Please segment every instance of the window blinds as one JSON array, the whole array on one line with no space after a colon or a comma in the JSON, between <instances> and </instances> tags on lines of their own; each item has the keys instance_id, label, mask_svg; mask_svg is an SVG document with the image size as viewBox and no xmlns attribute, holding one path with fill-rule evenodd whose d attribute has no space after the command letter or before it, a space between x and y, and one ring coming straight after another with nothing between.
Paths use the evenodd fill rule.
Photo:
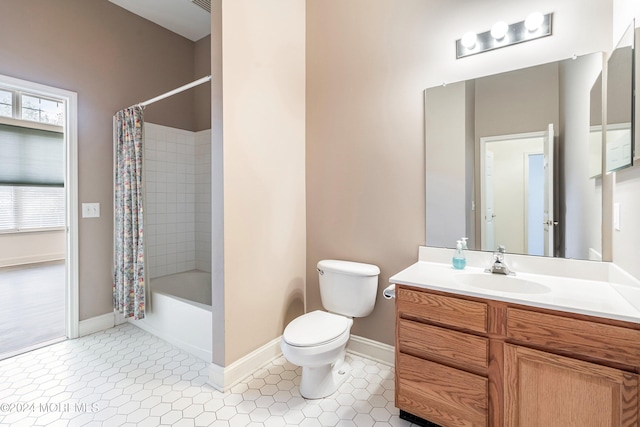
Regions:
<instances>
[{"instance_id":1,"label":"window blinds","mask_svg":"<svg viewBox=\"0 0 640 427\"><path fill-rule=\"evenodd\" d=\"M64 135L61 133L4 124L0 124L0 186L43 186L64 187Z\"/></svg>"},{"instance_id":2,"label":"window blinds","mask_svg":"<svg viewBox=\"0 0 640 427\"><path fill-rule=\"evenodd\" d=\"M0 232L6 232L25 231L50 228L65 227L65 197L64 188L54 187L24 187L0 186Z\"/></svg>"}]
</instances>

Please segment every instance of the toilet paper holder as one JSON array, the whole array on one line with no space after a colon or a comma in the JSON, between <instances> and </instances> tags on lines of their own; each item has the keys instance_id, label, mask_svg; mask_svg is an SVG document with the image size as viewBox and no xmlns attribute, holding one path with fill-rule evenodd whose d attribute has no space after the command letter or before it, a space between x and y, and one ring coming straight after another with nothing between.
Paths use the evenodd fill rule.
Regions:
<instances>
[{"instance_id":1,"label":"toilet paper holder","mask_svg":"<svg viewBox=\"0 0 640 427\"><path fill-rule=\"evenodd\" d=\"M395 284L391 284L391 285L384 289L383 292L383 297L386 299L391 299L396 297L395 290Z\"/></svg>"}]
</instances>

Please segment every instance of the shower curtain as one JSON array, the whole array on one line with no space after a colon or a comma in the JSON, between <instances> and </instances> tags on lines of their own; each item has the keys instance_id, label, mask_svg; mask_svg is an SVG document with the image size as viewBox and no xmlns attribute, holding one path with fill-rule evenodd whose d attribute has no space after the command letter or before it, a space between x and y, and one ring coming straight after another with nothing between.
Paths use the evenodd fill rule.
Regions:
<instances>
[{"instance_id":1,"label":"shower curtain","mask_svg":"<svg viewBox=\"0 0 640 427\"><path fill-rule=\"evenodd\" d=\"M117 112L114 118L115 172L115 188L114 192L115 226L113 305L125 318L130 317L141 319L145 317L145 292L143 218L143 190L142 185L143 149L142 138L143 112L141 106L134 106Z\"/></svg>"}]
</instances>

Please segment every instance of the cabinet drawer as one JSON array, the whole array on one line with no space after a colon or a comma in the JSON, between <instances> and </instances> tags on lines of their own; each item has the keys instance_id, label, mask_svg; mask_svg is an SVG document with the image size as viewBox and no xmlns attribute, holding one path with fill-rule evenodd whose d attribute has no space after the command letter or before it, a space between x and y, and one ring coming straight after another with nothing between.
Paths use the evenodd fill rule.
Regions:
<instances>
[{"instance_id":1,"label":"cabinet drawer","mask_svg":"<svg viewBox=\"0 0 640 427\"><path fill-rule=\"evenodd\" d=\"M398 364L403 367L397 371L396 407L440 425L471 426L487 426L488 380L482 377L408 355L398 353Z\"/></svg>"},{"instance_id":2,"label":"cabinet drawer","mask_svg":"<svg viewBox=\"0 0 640 427\"><path fill-rule=\"evenodd\" d=\"M397 310L400 318L407 317L426 320L445 325L483 333L487 333L487 305L483 303L465 300L456 298L433 294L421 291L416 291L400 287L397 291Z\"/></svg>"},{"instance_id":3,"label":"cabinet drawer","mask_svg":"<svg viewBox=\"0 0 640 427\"><path fill-rule=\"evenodd\" d=\"M488 339L468 334L408 320L400 319L398 327L398 345L399 351L438 362L469 370L486 375L486 370L488 366Z\"/></svg>"},{"instance_id":4,"label":"cabinet drawer","mask_svg":"<svg viewBox=\"0 0 640 427\"><path fill-rule=\"evenodd\" d=\"M510 308L507 311L507 338L526 343L568 353L574 355L580 355L609 362L631 366L640 366L640 331L617 326L523 310Z\"/></svg>"}]
</instances>

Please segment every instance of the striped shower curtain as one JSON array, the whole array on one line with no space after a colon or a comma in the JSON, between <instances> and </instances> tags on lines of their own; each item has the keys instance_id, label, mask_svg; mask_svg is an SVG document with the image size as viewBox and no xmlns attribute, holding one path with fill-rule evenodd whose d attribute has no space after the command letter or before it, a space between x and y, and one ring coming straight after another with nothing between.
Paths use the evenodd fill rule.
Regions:
<instances>
[{"instance_id":1,"label":"striped shower curtain","mask_svg":"<svg viewBox=\"0 0 640 427\"><path fill-rule=\"evenodd\" d=\"M113 299L114 309L118 310L125 318L143 319L145 315L145 293L143 219L143 194L142 183L143 151L142 136L143 114L141 106L134 106L118 112L114 118L115 170L115 188L114 193L115 227L114 268Z\"/></svg>"}]
</instances>

